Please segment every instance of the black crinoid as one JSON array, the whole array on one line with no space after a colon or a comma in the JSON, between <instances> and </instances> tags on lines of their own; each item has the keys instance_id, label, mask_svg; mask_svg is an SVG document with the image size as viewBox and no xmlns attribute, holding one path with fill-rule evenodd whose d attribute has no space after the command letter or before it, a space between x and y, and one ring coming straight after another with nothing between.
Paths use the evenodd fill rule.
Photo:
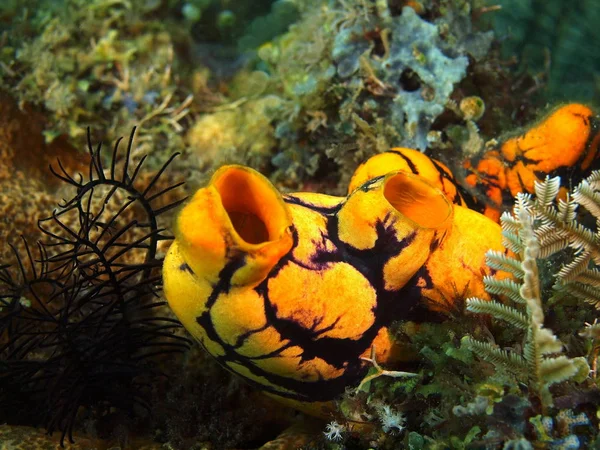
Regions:
<instances>
[{"instance_id":1,"label":"black crinoid","mask_svg":"<svg viewBox=\"0 0 600 450\"><path fill-rule=\"evenodd\" d=\"M107 165L103 163L100 145L93 149L88 129L88 145L91 160L87 176L71 176L59 162L59 169L51 171L73 192L71 200L63 200L50 217L39 222L41 239L35 251L28 248L18 259L16 267L0 266L0 423L43 425L50 432L61 431L61 445L67 435L71 441L76 418L84 412L96 417L120 410L128 414L150 410L149 393L162 375L160 368L165 354L184 351L190 342L177 334L178 322L167 316L160 298L161 282L159 244L171 238L160 225L162 215L183 202L181 197L173 199L182 183L164 186L164 171L176 155L170 158L153 177L142 176L144 158L136 165L131 164L132 132L125 155L120 154L118 140Z\"/></svg>"}]
</instances>

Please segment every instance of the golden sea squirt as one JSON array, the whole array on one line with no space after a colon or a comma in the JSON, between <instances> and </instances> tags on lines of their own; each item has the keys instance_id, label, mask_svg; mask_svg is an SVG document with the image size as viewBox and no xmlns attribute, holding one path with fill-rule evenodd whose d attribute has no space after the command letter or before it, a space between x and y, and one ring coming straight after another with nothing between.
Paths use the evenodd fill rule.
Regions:
<instances>
[{"instance_id":1,"label":"golden sea squirt","mask_svg":"<svg viewBox=\"0 0 600 450\"><path fill-rule=\"evenodd\" d=\"M399 170L410 172L423 178L444 193L455 204L465 206L465 202L460 192L460 188L448 167L442 163L415 149L397 147L373 156L359 166L355 171L349 183L348 192L350 193L369 179L384 175L393 170Z\"/></svg>"},{"instance_id":2,"label":"golden sea squirt","mask_svg":"<svg viewBox=\"0 0 600 450\"><path fill-rule=\"evenodd\" d=\"M548 176L561 176L564 185L559 198L566 198L567 185L576 183L598 165L600 138L600 119L590 108L581 104L574 103L561 106L550 113L538 123L532 126L523 133L503 140L497 146L477 158L464 161L463 165L466 170L465 185L475 192L481 193L486 203L482 213L494 220L499 220L504 205L512 204L513 197L519 192L534 193L535 182L541 182Z\"/></svg>"},{"instance_id":3,"label":"golden sea squirt","mask_svg":"<svg viewBox=\"0 0 600 450\"><path fill-rule=\"evenodd\" d=\"M307 192L282 196L266 177L247 167L232 165L220 168L205 187L196 192L177 217L174 241L165 259L163 271L165 294L170 306L187 330L225 367L271 395L315 415L325 415L330 401L350 386L358 384L369 368L363 360L375 346L377 362L385 362L391 357L393 344L387 329L392 320L411 319L446 309L455 292L468 288L485 299L482 277L489 272L484 263L484 253L491 248L501 250L500 226L479 214L453 204L444 193L422 177L401 169L367 179L345 198Z\"/></svg>"},{"instance_id":4,"label":"golden sea squirt","mask_svg":"<svg viewBox=\"0 0 600 450\"><path fill-rule=\"evenodd\" d=\"M418 281L419 289L422 299L431 311L446 312L453 308L457 296L475 296L488 299L489 295L485 290L482 277L489 272L485 262L485 252L490 249L502 249L501 240L501 228L497 223L466 207L467 203L461 194L462 189L447 166L417 150L406 148L394 148L370 158L357 168L349 183L348 192L351 193L363 183L392 171L406 171L418 176L445 194L448 200L454 203L453 209L454 213L452 229L446 235L444 239L439 241L439 247L433 251L421 271L422 275ZM432 202L431 209L436 206Z\"/></svg>"}]
</instances>

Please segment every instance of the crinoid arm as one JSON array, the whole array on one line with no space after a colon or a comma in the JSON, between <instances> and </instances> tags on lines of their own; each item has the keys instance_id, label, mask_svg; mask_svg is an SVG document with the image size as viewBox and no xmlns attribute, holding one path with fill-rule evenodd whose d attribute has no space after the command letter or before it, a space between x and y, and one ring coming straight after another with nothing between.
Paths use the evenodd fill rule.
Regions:
<instances>
[{"instance_id":1,"label":"crinoid arm","mask_svg":"<svg viewBox=\"0 0 600 450\"><path fill-rule=\"evenodd\" d=\"M67 437L71 440L78 413L85 407L94 415L113 408L130 414L141 409L150 410L149 395L152 387L162 375L161 361L166 355L187 349L189 341L175 333L180 326L169 314L160 298L162 284L160 269L162 263L161 244L173 238L163 229L164 216L183 201L178 188L184 183L166 183L166 169L177 155L173 155L151 176L144 171L145 156L135 162L132 153L135 129L131 133L125 153L120 151L121 138L116 143L106 165L100 143L94 148L88 128L89 171L86 175L70 173L60 161L52 171L70 194L47 218L39 221L41 238L35 257L26 245L26 255L17 255L18 267L0 266L0 422L32 425L41 424L50 432L61 431L61 444Z\"/></svg>"}]
</instances>

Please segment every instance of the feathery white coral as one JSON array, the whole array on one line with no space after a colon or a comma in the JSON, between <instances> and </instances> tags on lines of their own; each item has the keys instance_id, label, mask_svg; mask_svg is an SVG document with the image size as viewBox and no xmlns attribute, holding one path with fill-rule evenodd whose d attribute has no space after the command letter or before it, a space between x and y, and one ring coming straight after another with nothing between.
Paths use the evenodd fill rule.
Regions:
<instances>
[{"instance_id":1,"label":"feathery white coral","mask_svg":"<svg viewBox=\"0 0 600 450\"><path fill-rule=\"evenodd\" d=\"M346 430L345 426L335 421L332 421L326 425L326 429L323 433L328 440L335 441L339 441L343 439L343 434Z\"/></svg>"},{"instance_id":2,"label":"feathery white coral","mask_svg":"<svg viewBox=\"0 0 600 450\"><path fill-rule=\"evenodd\" d=\"M402 432L404 429L405 418L402 413L394 410L388 405L383 405L378 412L380 421L384 432L394 434Z\"/></svg>"},{"instance_id":3,"label":"feathery white coral","mask_svg":"<svg viewBox=\"0 0 600 450\"><path fill-rule=\"evenodd\" d=\"M565 201L556 201L560 186L560 178L549 178L535 185L536 198L526 194L517 194L513 213L504 213L501 218L505 247L513 252L514 256L491 251L486 254L489 267L511 273L513 280L488 277L484 280L488 292L507 296L515 305L506 305L494 300L488 302L475 298L467 299L467 309L472 312L488 314L526 332L522 354L503 350L491 344L475 340L470 336L464 336L463 341L475 354L499 367L521 374L527 374L532 390L538 394L544 406L552 405L552 397L549 390L549 385L570 379L581 381L589 372L590 368L584 357L570 358L562 354L562 344L550 329L545 328L537 260L570 247L574 252L573 259L557 272L554 288L557 293L566 293L585 300L600 307L600 269L594 266L600 257L600 231L591 230L577 221L577 208L581 205L597 218L597 229L600 222L600 172L595 172L574 189L572 196Z\"/></svg>"}]
</instances>

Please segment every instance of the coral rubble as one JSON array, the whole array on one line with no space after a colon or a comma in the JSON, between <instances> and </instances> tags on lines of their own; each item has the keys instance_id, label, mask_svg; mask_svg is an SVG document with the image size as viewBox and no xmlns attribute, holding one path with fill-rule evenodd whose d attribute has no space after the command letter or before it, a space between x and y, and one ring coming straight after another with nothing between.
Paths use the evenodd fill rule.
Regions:
<instances>
[{"instance_id":1,"label":"coral rubble","mask_svg":"<svg viewBox=\"0 0 600 450\"><path fill-rule=\"evenodd\" d=\"M14 260L14 254L9 245L24 251L22 237L33 243L37 241L39 235L36 221L42 218L54 207L56 191L61 188L48 171L48 165L57 157L61 158L65 166L74 171L80 170L87 165L85 155L80 154L62 138L49 144L45 142L43 137L44 117L30 108L21 111L12 97L7 92L0 92L0 240L3 244L0 250L0 261L7 263Z\"/></svg>"}]
</instances>

